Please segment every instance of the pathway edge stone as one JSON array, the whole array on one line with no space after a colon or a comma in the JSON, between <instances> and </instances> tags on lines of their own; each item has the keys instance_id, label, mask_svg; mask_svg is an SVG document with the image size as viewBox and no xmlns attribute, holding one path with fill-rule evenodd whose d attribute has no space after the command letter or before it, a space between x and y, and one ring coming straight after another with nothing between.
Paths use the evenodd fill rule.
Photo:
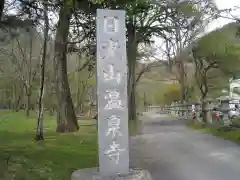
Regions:
<instances>
[{"instance_id":1,"label":"pathway edge stone","mask_svg":"<svg viewBox=\"0 0 240 180\"><path fill-rule=\"evenodd\" d=\"M129 174L125 175L119 175L106 177L102 177L99 173L98 168L86 168L88 169L83 169L77 170L72 173L71 180L153 180L150 174L147 170L139 169L135 169L131 170Z\"/></svg>"}]
</instances>

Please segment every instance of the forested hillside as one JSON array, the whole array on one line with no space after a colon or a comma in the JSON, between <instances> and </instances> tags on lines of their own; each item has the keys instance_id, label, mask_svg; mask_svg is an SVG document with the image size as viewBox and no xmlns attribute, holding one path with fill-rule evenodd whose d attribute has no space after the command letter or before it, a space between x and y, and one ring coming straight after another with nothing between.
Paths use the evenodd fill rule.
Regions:
<instances>
[{"instance_id":1,"label":"forested hillside","mask_svg":"<svg viewBox=\"0 0 240 180\"><path fill-rule=\"evenodd\" d=\"M222 95L228 95L229 87L229 79L235 77L235 78L239 77L240 67L239 51L240 43L240 39L237 35L240 27L238 23L230 23L212 32L203 36L196 40L194 44L198 49L200 57L206 59L205 66L209 63L215 63L217 67L210 66L207 75L208 98L214 98L218 97ZM177 89L177 90L173 88L173 93L169 92L172 96L168 96L173 98L175 92L175 99L180 101L180 90L177 84L179 83L179 73L175 64L170 72L167 62L165 63L157 62L158 65L151 67L150 71L145 73L139 84L138 88L140 93L146 92L148 95L148 101L154 104L163 102L168 101L163 98L165 91L171 91L171 87L169 90L169 84ZM188 58L186 58L185 66L186 76L186 86L191 87L191 95L190 95L192 99L200 99L201 93L198 87L196 80L196 65L198 66L192 57L192 50L188 54ZM169 101L170 103L172 100L170 97ZM156 87L154 88L148 88L150 87Z\"/></svg>"},{"instance_id":2,"label":"forested hillside","mask_svg":"<svg viewBox=\"0 0 240 180\"><path fill-rule=\"evenodd\" d=\"M1 54L0 69L1 73L0 77L1 81L0 86L0 106L3 108L12 108L16 110L25 109L28 116L30 110L36 110L37 98L39 94L40 74L40 68L41 56L43 49L43 34L39 33L33 28L29 29L19 28L18 30L8 29L11 31L1 31L1 42L0 46L1 50ZM94 71L88 71L92 64L88 63L88 58L84 54L70 53L68 56L68 73L72 95L77 109L77 113L80 114L89 113L90 109L88 104L93 104L93 109L95 104L95 75ZM54 89L53 70L53 54L54 46L53 41L48 41L48 50L46 64L46 79L44 93L44 106L46 110L51 112L55 111ZM87 68L82 67L87 65Z\"/></svg>"}]
</instances>

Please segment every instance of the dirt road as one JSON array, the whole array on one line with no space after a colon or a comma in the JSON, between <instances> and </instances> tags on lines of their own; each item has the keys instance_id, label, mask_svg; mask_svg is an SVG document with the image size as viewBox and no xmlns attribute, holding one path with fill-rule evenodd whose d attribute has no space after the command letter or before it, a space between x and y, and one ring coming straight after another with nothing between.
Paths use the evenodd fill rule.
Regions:
<instances>
[{"instance_id":1,"label":"dirt road","mask_svg":"<svg viewBox=\"0 0 240 180\"><path fill-rule=\"evenodd\" d=\"M150 171L154 180L240 180L240 146L236 145L236 144L218 137L198 131L195 131L186 127L184 121L175 119L166 115L160 115L147 113L142 117L143 127L140 134L131 138L130 143L130 148L131 166L146 169Z\"/></svg>"}]
</instances>

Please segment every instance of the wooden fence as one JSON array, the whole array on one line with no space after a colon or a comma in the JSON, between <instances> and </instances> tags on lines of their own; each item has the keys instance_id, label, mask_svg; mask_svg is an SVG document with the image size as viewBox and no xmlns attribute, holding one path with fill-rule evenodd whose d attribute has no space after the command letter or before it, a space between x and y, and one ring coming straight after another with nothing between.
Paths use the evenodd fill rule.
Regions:
<instances>
[{"instance_id":1,"label":"wooden fence","mask_svg":"<svg viewBox=\"0 0 240 180\"><path fill-rule=\"evenodd\" d=\"M233 98L232 100L224 101L215 100L202 102L191 102L183 104L177 103L172 103L171 105L159 106L148 106L147 111L147 112L162 113L181 118L191 121L194 123L203 123L203 113L205 113L206 123L209 124L220 124L227 125L232 124L232 120L229 115L230 110L231 111L235 111L237 109L233 108L230 108L229 105L234 106L239 103L233 103ZM222 112L223 116L223 117L220 122L215 116L217 111L218 111ZM193 118L193 112L195 112L195 118ZM202 108L204 105L204 109Z\"/></svg>"}]
</instances>

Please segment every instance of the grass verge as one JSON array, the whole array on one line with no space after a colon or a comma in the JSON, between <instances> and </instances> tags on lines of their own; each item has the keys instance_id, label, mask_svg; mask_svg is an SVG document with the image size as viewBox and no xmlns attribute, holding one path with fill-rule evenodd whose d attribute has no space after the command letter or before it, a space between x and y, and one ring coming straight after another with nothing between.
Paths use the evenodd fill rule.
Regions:
<instances>
[{"instance_id":1,"label":"grass verge","mask_svg":"<svg viewBox=\"0 0 240 180\"><path fill-rule=\"evenodd\" d=\"M46 116L44 122L45 133L44 135L45 139L44 142L37 143L33 140L35 135L36 121L36 115L33 115L29 118L25 118L23 112L0 111L0 179L13 180L69 180L72 172L76 169L94 167L98 165L97 150L97 143L96 126L92 125L90 121L79 121L80 127L79 132L75 133L60 134L55 132L56 122L53 118Z\"/></svg>"},{"instance_id":2,"label":"grass verge","mask_svg":"<svg viewBox=\"0 0 240 180\"><path fill-rule=\"evenodd\" d=\"M205 132L210 133L216 136L223 137L225 139L233 141L237 143L240 143L240 129L238 128L234 128L228 129L223 128L203 127L202 125L196 124L190 124L189 126L193 129L197 130L201 130Z\"/></svg>"}]
</instances>

